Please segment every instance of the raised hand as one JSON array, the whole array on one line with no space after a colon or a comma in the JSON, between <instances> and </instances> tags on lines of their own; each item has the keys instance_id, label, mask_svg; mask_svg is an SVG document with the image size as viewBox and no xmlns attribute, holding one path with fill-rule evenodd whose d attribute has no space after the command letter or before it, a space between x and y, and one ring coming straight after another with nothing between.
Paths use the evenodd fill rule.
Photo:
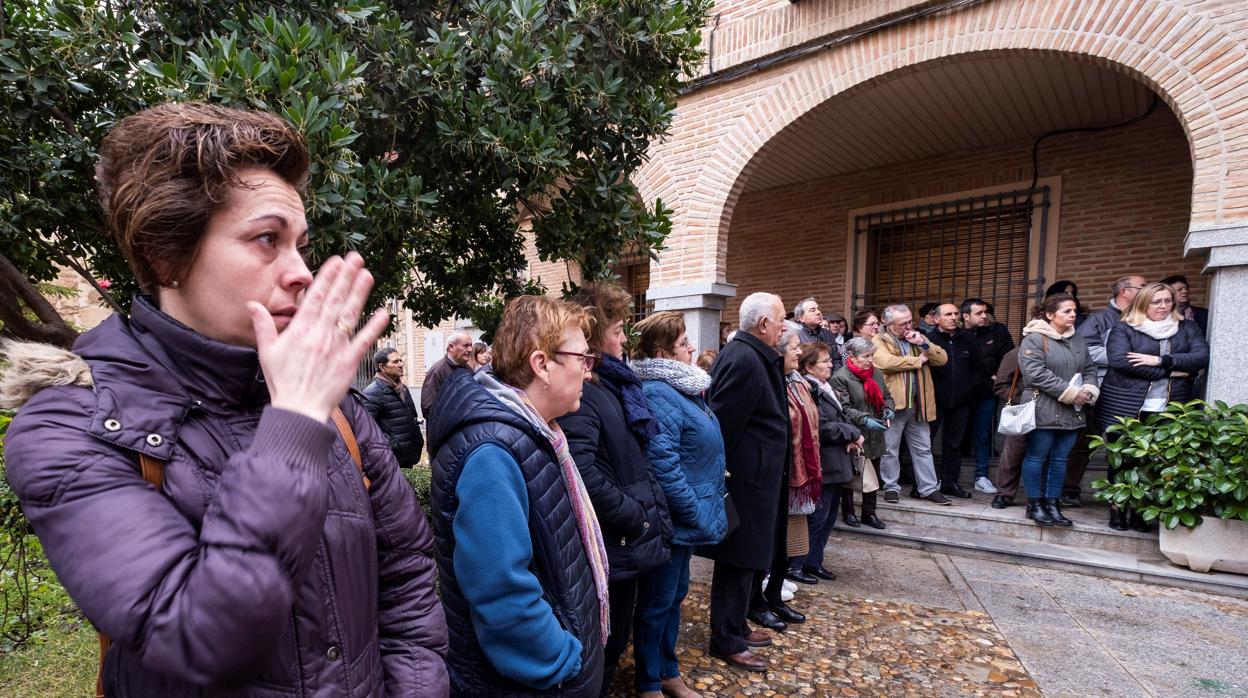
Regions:
<instances>
[{"instance_id":1,"label":"raised hand","mask_svg":"<svg viewBox=\"0 0 1248 698\"><path fill-rule=\"evenodd\" d=\"M271 316L264 306L254 301L248 304L255 333L258 352L273 406L300 413L319 421L326 421L332 411L345 396L362 358L385 328L388 318L384 310L378 310L358 332L352 334L373 283L372 275L363 268L363 259L353 251L344 258L332 257L323 265L305 294L302 302L288 326L279 334Z\"/></svg>"}]
</instances>

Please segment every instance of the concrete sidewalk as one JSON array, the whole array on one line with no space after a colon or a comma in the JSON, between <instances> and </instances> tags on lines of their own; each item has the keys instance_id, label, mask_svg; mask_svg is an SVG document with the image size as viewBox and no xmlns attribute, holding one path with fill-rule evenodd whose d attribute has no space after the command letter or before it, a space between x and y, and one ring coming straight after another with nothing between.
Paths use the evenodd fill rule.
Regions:
<instances>
[{"instance_id":1,"label":"concrete sidewalk","mask_svg":"<svg viewBox=\"0 0 1248 698\"><path fill-rule=\"evenodd\" d=\"M1134 582L1119 581L1000 562L874 544L834 536L828 548L825 565L839 576L837 581L802 587L792 605L800 611L824 595L846 602L897 602L927 609L984 613L1045 696L1248 696L1248 601ZM694 578L709 583L710 563L695 558ZM936 687L944 670L933 664L930 669ZM951 685L936 692L951 695L966 691ZM803 633L800 625L789 634Z\"/></svg>"}]
</instances>

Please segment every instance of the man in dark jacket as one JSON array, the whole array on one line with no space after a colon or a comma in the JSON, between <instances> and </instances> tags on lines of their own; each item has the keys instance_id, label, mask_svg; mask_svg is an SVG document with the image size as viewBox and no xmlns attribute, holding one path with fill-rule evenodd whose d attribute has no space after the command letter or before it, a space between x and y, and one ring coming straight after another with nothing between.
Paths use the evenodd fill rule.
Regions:
<instances>
[{"instance_id":1,"label":"man in dark jacket","mask_svg":"<svg viewBox=\"0 0 1248 698\"><path fill-rule=\"evenodd\" d=\"M1013 504L1020 482L1022 461L1025 454L1026 435L1005 436L1000 455L994 484L997 489L997 493L991 503L993 509L1003 509ZM1003 357L993 380L993 390L996 397L1009 404L1017 404L1017 399L1021 389L1021 375L1018 371L1018 349L1012 349Z\"/></svg>"},{"instance_id":2,"label":"man in dark jacket","mask_svg":"<svg viewBox=\"0 0 1248 698\"><path fill-rule=\"evenodd\" d=\"M960 311L958 306L946 303L937 307L937 328L926 334L929 340L944 349L948 356L946 363L931 368L936 395L937 418L929 424L933 439L943 425L941 448L940 493L949 496L971 498L971 493L960 487L961 446L970 417L971 400L974 396L973 388L982 378L979 374L982 363L978 357L978 349L970 334L960 329Z\"/></svg>"},{"instance_id":3,"label":"man in dark jacket","mask_svg":"<svg viewBox=\"0 0 1248 698\"><path fill-rule=\"evenodd\" d=\"M378 370L373 381L364 389L365 407L388 438L390 447L401 467L414 467L420 460L424 442L416 409L410 390L402 382L405 363L401 354L391 346L377 351L373 358Z\"/></svg>"},{"instance_id":4,"label":"man in dark jacket","mask_svg":"<svg viewBox=\"0 0 1248 698\"><path fill-rule=\"evenodd\" d=\"M749 671L767 671L768 660L753 653L749 648L771 644L765 633L751 631L747 623L747 614L775 629L786 627L774 613L757 614L750 611L760 599L762 580L776 553L784 555L787 512L787 473L790 460L789 415L782 370L783 358L775 348L784 329L784 308L778 295L757 292L744 299L740 309L740 329L716 359L707 401L719 420L725 447L729 505L734 507L740 523L717 545L700 550L715 561L712 583L710 654Z\"/></svg>"},{"instance_id":5,"label":"man in dark jacket","mask_svg":"<svg viewBox=\"0 0 1248 698\"><path fill-rule=\"evenodd\" d=\"M989 305L978 297L964 300L961 308L963 331L968 333L977 349L976 359L978 364L971 388L971 405L970 428L975 460L974 489L989 494L997 494L996 488L988 476L994 433L993 426L997 404L996 397L993 392L993 381L1003 358L1015 345L1013 339L1003 324L989 322Z\"/></svg>"},{"instance_id":6,"label":"man in dark jacket","mask_svg":"<svg viewBox=\"0 0 1248 698\"><path fill-rule=\"evenodd\" d=\"M823 326L824 316L815 298L805 298L794 308L794 321L798 323L800 342L804 344L815 342L823 342L835 351L831 353L833 363L832 367L835 371L841 364L842 359L838 350L837 334Z\"/></svg>"},{"instance_id":7,"label":"man in dark jacket","mask_svg":"<svg viewBox=\"0 0 1248 698\"><path fill-rule=\"evenodd\" d=\"M467 370L467 365L472 352L473 341L470 333L458 329L448 337L445 356L434 364L426 373L421 388L421 415L427 421L431 421L431 413L441 385L453 371Z\"/></svg>"}]
</instances>

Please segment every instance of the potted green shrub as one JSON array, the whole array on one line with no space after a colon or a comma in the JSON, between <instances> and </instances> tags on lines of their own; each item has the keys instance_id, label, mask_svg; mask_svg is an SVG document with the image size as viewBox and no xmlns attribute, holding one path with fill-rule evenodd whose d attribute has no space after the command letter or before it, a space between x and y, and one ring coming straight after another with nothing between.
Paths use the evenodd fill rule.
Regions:
<instances>
[{"instance_id":1,"label":"potted green shrub","mask_svg":"<svg viewBox=\"0 0 1248 698\"><path fill-rule=\"evenodd\" d=\"M1210 403L1199 401L1170 404L1165 411L1143 419L1126 419L1108 429L1105 438L1093 438L1092 446L1105 448L1109 465L1119 473L1115 483L1100 479L1092 484L1100 500L1120 507L1135 509L1147 521L1161 524L1159 539L1161 551L1170 561L1203 573L1213 569L1248 574L1248 405L1230 406L1223 402Z\"/></svg>"}]
</instances>

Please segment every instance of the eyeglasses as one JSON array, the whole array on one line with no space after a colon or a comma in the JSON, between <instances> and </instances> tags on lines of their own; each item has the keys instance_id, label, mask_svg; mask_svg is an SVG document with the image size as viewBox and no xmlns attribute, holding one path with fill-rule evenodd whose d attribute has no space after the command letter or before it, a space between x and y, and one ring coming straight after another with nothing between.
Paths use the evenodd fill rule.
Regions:
<instances>
[{"instance_id":1,"label":"eyeglasses","mask_svg":"<svg viewBox=\"0 0 1248 698\"><path fill-rule=\"evenodd\" d=\"M1175 302L1171 298L1167 297L1163 297L1161 298L1155 298L1149 301L1149 306L1156 306L1171 305Z\"/></svg>"},{"instance_id":2,"label":"eyeglasses","mask_svg":"<svg viewBox=\"0 0 1248 698\"><path fill-rule=\"evenodd\" d=\"M584 353L564 351L555 351L554 354L564 356L569 356L578 357L582 366L585 371L592 371L600 357L596 354L590 353Z\"/></svg>"}]
</instances>

